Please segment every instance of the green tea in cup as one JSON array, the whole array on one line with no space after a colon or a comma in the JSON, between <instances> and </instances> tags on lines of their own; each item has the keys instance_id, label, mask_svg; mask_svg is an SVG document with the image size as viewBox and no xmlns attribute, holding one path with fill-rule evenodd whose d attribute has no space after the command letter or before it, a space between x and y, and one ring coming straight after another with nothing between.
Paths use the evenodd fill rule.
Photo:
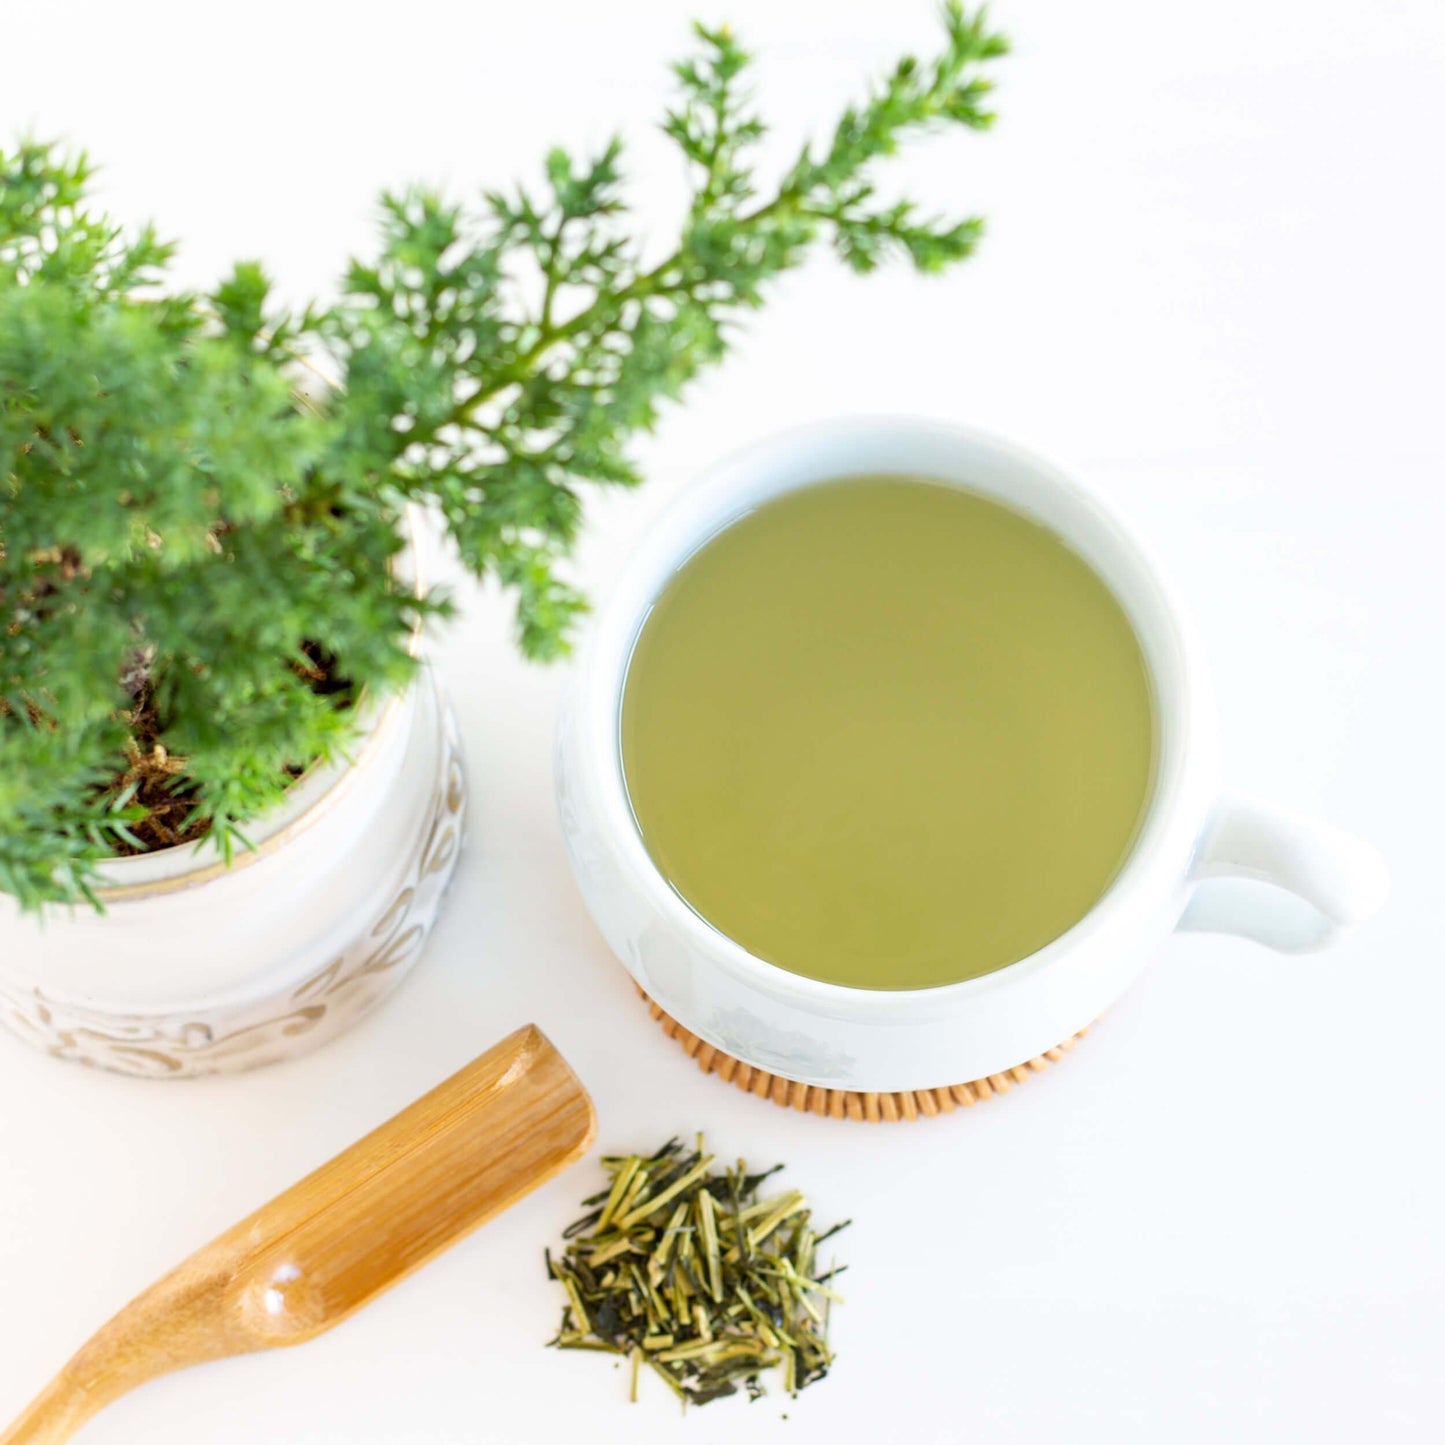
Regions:
<instances>
[{"instance_id":1,"label":"green tea in cup","mask_svg":"<svg viewBox=\"0 0 1445 1445\"><path fill-rule=\"evenodd\" d=\"M1127 856L1149 799L1155 747L1154 703L1142 651L1129 620L1107 585L1055 533L1011 508L963 488L910 478L870 477L819 483L768 501L716 534L675 572L643 622L627 670L621 712L622 767L635 820L652 862L698 916L756 956L800 976L866 989L917 989L963 981L1015 963L1062 935L1099 901Z\"/></svg>"}]
</instances>

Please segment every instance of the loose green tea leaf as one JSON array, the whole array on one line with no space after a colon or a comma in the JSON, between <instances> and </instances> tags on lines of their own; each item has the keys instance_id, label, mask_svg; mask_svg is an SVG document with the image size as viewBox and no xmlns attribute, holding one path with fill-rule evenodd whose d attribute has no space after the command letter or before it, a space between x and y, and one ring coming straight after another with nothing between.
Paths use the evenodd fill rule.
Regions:
<instances>
[{"instance_id":1,"label":"loose green tea leaf","mask_svg":"<svg viewBox=\"0 0 1445 1445\"><path fill-rule=\"evenodd\" d=\"M782 1166L751 1175L743 1161L718 1174L700 1139L692 1152L674 1138L651 1156L609 1156L602 1160L611 1186L583 1202L593 1208L564 1232L567 1243L560 1259L545 1251L547 1274L562 1285L567 1297L554 1348L610 1352L630 1361L630 1397L635 1401L644 1362L686 1403L703 1404L744 1391L754 1400L763 1393L762 1375L780 1367L785 1388L791 1395L826 1376L834 1360L827 1341L829 1307L841 1298L831 1286L841 1267L818 1273L817 1247L847 1225L847 1221L817 1234L803 1195L796 1189L771 1198L758 1198L759 1186Z\"/></svg>"}]
</instances>

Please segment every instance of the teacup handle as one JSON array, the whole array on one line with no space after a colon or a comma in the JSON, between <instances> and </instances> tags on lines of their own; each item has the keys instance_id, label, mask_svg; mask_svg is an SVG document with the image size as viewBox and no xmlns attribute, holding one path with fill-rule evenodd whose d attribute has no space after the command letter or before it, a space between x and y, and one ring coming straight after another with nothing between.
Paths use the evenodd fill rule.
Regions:
<instances>
[{"instance_id":1,"label":"teacup handle","mask_svg":"<svg viewBox=\"0 0 1445 1445\"><path fill-rule=\"evenodd\" d=\"M1225 932L1247 937L1282 951L1299 952L1330 946L1347 930L1379 911L1389 894L1389 877L1385 862L1374 845L1331 826L1232 792L1223 797L1197 851L1190 877L1198 884L1177 927L1187 931Z\"/></svg>"}]
</instances>

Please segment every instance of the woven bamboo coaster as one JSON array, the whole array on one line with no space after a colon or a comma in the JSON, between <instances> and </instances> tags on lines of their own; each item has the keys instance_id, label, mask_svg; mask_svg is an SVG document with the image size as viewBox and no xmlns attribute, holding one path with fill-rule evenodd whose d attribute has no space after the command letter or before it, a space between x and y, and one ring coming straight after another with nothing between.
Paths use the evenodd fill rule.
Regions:
<instances>
[{"instance_id":1,"label":"woven bamboo coaster","mask_svg":"<svg viewBox=\"0 0 1445 1445\"><path fill-rule=\"evenodd\" d=\"M705 1073L714 1074L746 1092L772 1101L777 1105L832 1118L890 1122L934 1116L1001 1095L1061 1060L1088 1031L1082 1030L1058 1046L1009 1070L968 1082L930 1089L887 1093L861 1092L806 1085L749 1065L707 1043L681 1025L639 987L638 992L667 1035L677 1041Z\"/></svg>"}]
</instances>

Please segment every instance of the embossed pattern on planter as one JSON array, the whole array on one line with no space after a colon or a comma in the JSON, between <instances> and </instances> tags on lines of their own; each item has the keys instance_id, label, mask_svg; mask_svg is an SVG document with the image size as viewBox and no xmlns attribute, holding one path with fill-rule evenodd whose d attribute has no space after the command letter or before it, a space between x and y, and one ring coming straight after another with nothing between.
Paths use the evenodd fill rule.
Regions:
<instances>
[{"instance_id":1,"label":"embossed pattern on planter","mask_svg":"<svg viewBox=\"0 0 1445 1445\"><path fill-rule=\"evenodd\" d=\"M24 994L0 984L0 1021L29 1042L55 1056L135 1076L174 1078L248 1069L304 1052L345 1030L396 988L416 961L437 914L461 847L467 798L461 746L450 708L442 707L443 746L424 825L413 848L403 886L378 909L374 923L355 942L299 984L255 1002L242 1011L227 1007L224 1019L202 1010L186 1015L108 1013L47 997L38 987Z\"/></svg>"}]
</instances>

